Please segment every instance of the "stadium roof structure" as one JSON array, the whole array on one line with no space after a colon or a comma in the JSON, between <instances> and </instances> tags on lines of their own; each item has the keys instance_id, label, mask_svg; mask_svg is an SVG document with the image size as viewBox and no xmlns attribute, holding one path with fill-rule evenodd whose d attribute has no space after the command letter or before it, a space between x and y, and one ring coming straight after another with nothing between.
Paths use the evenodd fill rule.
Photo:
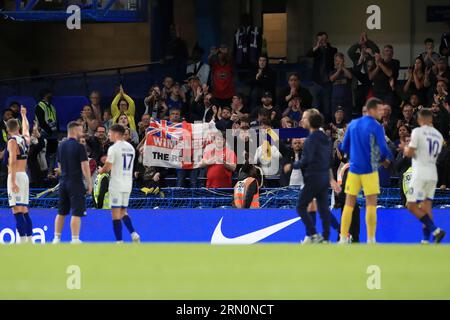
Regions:
<instances>
[{"instance_id":1,"label":"stadium roof structure","mask_svg":"<svg viewBox=\"0 0 450 320\"><path fill-rule=\"evenodd\" d=\"M127 8L115 9L115 6L120 0L111 0L103 1L105 5L101 6L98 0L91 0L84 4L79 4L81 11L81 22L139 22L145 20L146 13L147 1L138 0L128 1ZM72 13L67 13L67 9L70 4L67 0L57 6L49 6L49 2L40 0L29 0L24 7L21 0L16 0L16 5L12 10L0 11L0 13L6 20L37 22L50 22L65 21Z\"/></svg>"}]
</instances>

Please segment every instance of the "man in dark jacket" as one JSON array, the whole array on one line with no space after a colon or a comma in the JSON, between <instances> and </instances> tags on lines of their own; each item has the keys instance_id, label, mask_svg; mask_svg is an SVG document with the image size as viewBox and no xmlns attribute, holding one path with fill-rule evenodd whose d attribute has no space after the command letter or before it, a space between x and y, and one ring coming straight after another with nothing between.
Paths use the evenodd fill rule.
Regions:
<instances>
[{"instance_id":1,"label":"man in dark jacket","mask_svg":"<svg viewBox=\"0 0 450 320\"><path fill-rule=\"evenodd\" d=\"M307 109L312 108L313 102L313 98L309 90L301 85L300 78L300 74L294 73L289 75L288 80L288 87L282 90L279 101L279 105L281 106L282 110L286 110L289 106L289 102L296 97L300 98L301 102L303 108Z\"/></svg>"},{"instance_id":2,"label":"man in dark jacket","mask_svg":"<svg viewBox=\"0 0 450 320\"><path fill-rule=\"evenodd\" d=\"M331 141L327 135L321 130L324 122L323 116L316 109L312 109L305 112L302 119L303 126L311 132L310 136L306 139L303 150L302 156L300 161L295 163L293 169L301 169L304 177L304 187L300 193L297 207L297 211L302 219L306 229L306 236L303 244L320 243L329 240L330 232L330 220L331 214L328 202L328 190L331 184L336 193L342 191L337 183L332 177L330 171L332 159L332 146ZM318 209L322 221L323 235L318 234L311 215L307 211L308 206L315 197L317 201Z\"/></svg>"},{"instance_id":3,"label":"man in dark jacket","mask_svg":"<svg viewBox=\"0 0 450 320\"><path fill-rule=\"evenodd\" d=\"M433 114L433 124L436 129L443 135L444 139L447 137L450 129L450 113L447 111L446 107L442 104L433 103L431 109L431 110Z\"/></svg>"},{"instance_id":4,"label":"man in dark jacket","mask_svg":"<svg viewBox=\"0 0 450 320\"><path fill-rule=\"evenodd\" d=\"M274 98L276 94L276 83L277 83L275 71L269 66L268 56L264 55L259 58L258 63L258 67L255 71L255 76L251 79L250 83L251 87L251 101L250 105L252 109L256 108L261 100L262 97L265 92L269 91Z\"/></svg>"},{"instance_id":5,"label":"man in dark jacket","mask_svg":"<svg viewBox=\"0 0 450 320\"><path fill-rule=\"evenodd\" d=\"M211 121L214 117L214 111L215 101L212 94L208 93L205 95L200 97L192 102L190 112L194 113L190 116L192 122L199 121L207 123Z\"/></svg>"},{"instance_id":6,"label":"man in dark jacket","mask_svg":"<svg viewBox=\"0 0 450 320\"><path fill-rule=\"evenodd\" d=\"M358 81L354 89L354 101L357 112L360 112L373 88L372 87L372 81L370 80L368 75L370 70L375 62L374 57L375 53L380 53L380 49L376 43L368 39L367 35L364 31L360 37L359 42L350 47L348 51L348 55L353 62L353 73Z\"/></svg>"},{"instance_id":7,"label":"man in dark jacket","mask_svg":"<svg viewBox=\"0 0 450 320\"><path fill-rule=\"evenodd\" d=\"M319 86L320 90L315 98L315 103L319 105L322 112L327 122L331 121L331 101L332 85L330 81L330 74L334 68L334 58L337 53L337 49L331 46L327 32L319 32L317 35L317 41L315 46L308 52L308 56L313 57L314 59L312 78L315 83Z\"/></svg>"}]
</instances>

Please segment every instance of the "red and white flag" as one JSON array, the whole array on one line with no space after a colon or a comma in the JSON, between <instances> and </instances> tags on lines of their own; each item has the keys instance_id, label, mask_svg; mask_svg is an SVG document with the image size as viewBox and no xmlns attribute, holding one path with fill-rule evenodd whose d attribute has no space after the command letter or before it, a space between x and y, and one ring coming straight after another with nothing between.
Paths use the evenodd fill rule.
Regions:
<instances>
[{"instance_id":1,"label":"red and white flag","mask_svg":"<svg viewBox=\"0 0 450 320\"><path fill-rule=\"evenodd\" d=\"M218 131L215 127L214 123L199 123L193 124L185 122L179 123L174 123L164 120L157 121L152 119L146 133L146 142L144 148L144 153L143 164L147 166L171 168L184 169L191 169L198 168L198 164L202 160L205 147L212 143L213 137Z\"/></svg>"}]
</instances>

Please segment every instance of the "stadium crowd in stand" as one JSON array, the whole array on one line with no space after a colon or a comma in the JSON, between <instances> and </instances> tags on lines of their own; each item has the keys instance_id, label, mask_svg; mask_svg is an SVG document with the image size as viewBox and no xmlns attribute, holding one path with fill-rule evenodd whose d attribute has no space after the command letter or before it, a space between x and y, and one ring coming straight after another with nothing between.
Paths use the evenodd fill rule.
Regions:
<instances>
[{"instance_id":1,"label":"stadium crowd in stand","mask_svg":"<svg viewBox=\"0 0 450 320\"><path fill-rule=\"evenodd\" d=\"M384 102L382 122L388 143L396 159L389 169L380 168L380 182L383 187L392 187L390 177L399 176L410 167L410 161L403 156L403 148L409 141L412 129L417 128L416 113L422 108L431 108L434 116L434 125L448 141L438 160L439 182L437 188L450 188L450 152L449 139L450 112L449 101L450 69L448 65L449 48L443 43L436 53L433 39L425 39L423 52L418 52L403 84L399 82L400 61L396 60L393 46L377 44L363 33L348 50L347 54L353 64L345 65L345 54L337 51L324 31L317 35L317 42L308 54L313 60L313 90L301 85L302 75L293 73L289 75L286 88L276 88L276 74L270 67L268 57L261 54L251 74L244 79L249 89L247 95L236 91L237 68L234 64L235 58L226 45L211 49L208 63L201 63L202 49L195 46L184 79L175 79L168 75L162 83L155 84L150 88L144 101L136 101L126 93L126 88L118 87L117 94L109 108L104 108L101 93L96 91L90 94L90 105L84 106L78 120L84 125L85 133L82 143L86 145L93 172L104 163L110 143L107 138L108 129L117 122L127 128L126 139L139 151L135 166L136 187L166 186L166 177L177 177L176 187L203 187L200 177L206 177L206 188L229 188L233 186L232 178L237 176L239 167L233 163L215 164L208 160L208 153L201 164L203 168L191 170L179 170L142 166L142 141L152 119L164 119L174 123L183 121L192 122L214 122L219 130L242 129L236 138L248 143L249 135L245 133L250 129L291 128L301 127L302 112L312 107L318 108L323 114L327 122L325 130L334 141L334 171L335 175L346 160L339 152L337 146L342 141L348 122L364 113L363 107L367 98L376 97ZM31 187L45 187L57 181L56 162L56 153L59 135L56 111L51 101L52 91L44 90L36 107L36 121L32 131L32 142L29 158ZM266 179L265 185L270 187L300 185L302 181L301 173L292 169L292 164L301 157L304 139L281 139L278 148L272 144L269 162L262 154L261 147L253 153L250 149L248 156L259 164L266 177L280 177L274 180ZM7 139L4 123L11 118L19 118L19 103L12 103L3 113L1 124L3 135L1 148L3 154ZM223 153L230 159L236 159L235 152L224 145ZM2 163L2 185L6 185L6 164Z\"/></svg>"}]
</instances>

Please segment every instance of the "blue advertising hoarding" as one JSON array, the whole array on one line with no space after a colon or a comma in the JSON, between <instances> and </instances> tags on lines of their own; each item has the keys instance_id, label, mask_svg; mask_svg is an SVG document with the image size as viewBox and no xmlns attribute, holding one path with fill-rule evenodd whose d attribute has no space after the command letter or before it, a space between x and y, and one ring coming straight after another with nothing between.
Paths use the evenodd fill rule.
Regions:
<instances>
[{"instance_id":1,"label":"blue advertising hoarding","mask_svg":"<svg viewBox=\"0 0 450 320\"><path fill-rule=\"evenodd\" d=\"M306 234L302 223L294 210L282 210L278 209L264 210L246 210L192 209L150 210L130 210L129 213L133 220L133 224L141 236L141 241L153 243L200 243L223 244L285 243L300 243ZM378 220L377 241L383 243L419 243L422 235L421 224L407 210L397 209L378 209ZM82 221L81 240L85 242L115 242L110 212L101 210L89 210L87 215ZM54 232L53 228L56 209L37 209L31 211L34 227L34 242L51 242ZM0 212L0 243L14 243L18 237L15 228L15 220L10 211L3 208ZM450 210L435 210L435 216L436 224L446 230L450 230ZM64 227L62 241L70 241L69 216ZM365 240L364 210L362 210L361 241ZM124 241L130 241L130 237L124 228ZM336 242L337 232L333 230L331 240ZM320 232L320 219L318 219L318 229ZM339 213L335 211L335 215L339 220Z\"/></svg>"}]
</instances>

